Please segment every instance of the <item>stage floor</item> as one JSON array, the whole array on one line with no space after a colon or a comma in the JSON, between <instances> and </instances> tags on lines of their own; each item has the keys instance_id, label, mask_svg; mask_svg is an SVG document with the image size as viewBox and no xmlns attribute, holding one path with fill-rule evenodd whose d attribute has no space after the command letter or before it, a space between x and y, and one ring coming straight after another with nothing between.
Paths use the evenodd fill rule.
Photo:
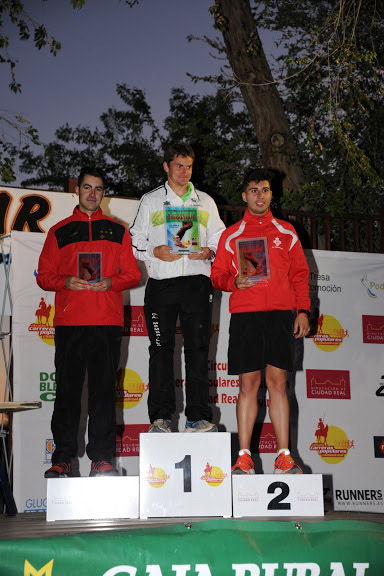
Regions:
<instances>
[{"instance_id":1,"label":"stage floor","mask_svg":"<svg viewBox=\"0 0 384 576\"><path fill-rule=\"evenodd\" d=\"M127 530L172 525L191 524L212 519L206 517L192 518L156 518L141 520L136 519L118 520L63 521L47 522L45 513L35 512L37 513L22 513L12 517L4 514L0 514L0 540L28 538L47 538L57 536L73 534L119 530ZM277 517L271 518L264 517L237 519L238 520L261 522L295 522L303 524L318 522L353 520L363 522L384 523L384 514L378 514L354 512L343 512L327 511L324 517Z\"/></svg>"}]
</instances>

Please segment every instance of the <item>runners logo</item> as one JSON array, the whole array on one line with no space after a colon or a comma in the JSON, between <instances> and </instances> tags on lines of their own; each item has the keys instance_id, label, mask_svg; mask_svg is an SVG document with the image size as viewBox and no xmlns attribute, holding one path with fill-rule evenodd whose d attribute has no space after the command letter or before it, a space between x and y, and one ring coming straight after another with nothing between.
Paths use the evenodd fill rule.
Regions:
<instances>
[{"instance_id":1,"label":"runners logo","mask_svg":"<svg viewBox=\"0 0 384 576\"><path fill-rule=\"evenodd\" d=\"M24 569L24 576L52 576L52 571L53 567L54 559L52 559L40 569L35 569L33 565L27 560L25 560Z\"/></svg>"},{"instance_id":2,"label":"runners logo","mask_svg":"<svg viewBox=\"0 0 384 576\"><path fill-rule=\"evenodd\" d=\"M216 487L221 485L223 481L227 476L220 467L212 465L208 462L207 463L204 470L204 474L201 478L201 480L205 480L207 484L211 486Z\"/></svg>"},{"instance_id":3,"label":"runners logo","mask_svg":"<svg viewBox=\"0 0 384 576\"><path fill-rule=\"evenodd\" d=\"M362 316L363 336L363 343L384 344L384 316L364 315Z\"/></svg>"},{"instance_id":4,"label":"runners logo","mask_svg":"<svg viewBox=\"0 0 384 576\"><path fill-rule=\"evenodd\" d=\"M144 312L143 306L132 306L124 306L124 319L123 336L148 336L148 333L145 321Z\"/></svg>"},{"instance_id":5,"label":"runners logo","mask_svg":"<svg viewBox=\"0 0 384 576\"><path fill-rule=\"evenodd\" d=\"M49 345L54 346L54 329L53 325L54 311L54 306L46 303L46 300L43 296L40 301L39 305L35 312L36 322L29 325L28 331L32 332L36 332L42 341Z\"/></svg>"},{"instance_id":6,"label":"runners logo","mask_svg":"<svg viewBox=\"0 0 384 576\"><path fill-rule=\"evenodd\" d=\"M148 432L148 424L132 424L130 425L118 426L118 431L116 435L116 457L124 457L139 456L139 437L140 433L144 433Z\"/></svg>"},{"instance_id":7,"label":"runners logo","mask_svg":"<svg viewBox=\"0 0 384 576\"><path fill-rule=\"evenodd\" d=\"M258 448L257 453L276 453L277 449L276 437L274 432L272 423L264 423L261 427ZM256 424L258 430L260 429L260 425Z\"/></svg>"},{"instance_id":8,"label":"runners logo","mask_svg":"<svg viewBox=\"0 0 384 576\"><path fill-rule=\"evenodd\" d=\"M317 398L350 399L350 375L348 370L320 370L306 369L307 398Z\"/></svg>"},{"instance_id":9,"label":"runners logo","mask_svg":"<svg viewBox=\"0 0 384 576\"><path fill-rule=\"evenodd\" d=\"M329 352L338 349L343 342L345 338L349 336L348 330L344 330L338 320L332 316L321 314L318 319L317 330L316 334L312 337L315 344L320 350Z\"/></svg>"},{"instance_id":10,"label":"runners logo","mask_svg":"<svg viewBox=\"0 0 384 576\"><path fill-rule=\"evenodd\" d=\"M343 430L335 426L325 425L323 419L319 418L317 428L314 434L316 439L315 442L310 445L310 450L317 451L323 461L329 464L337 464L343 461L351 448L354 448L354 441L349 439Z\"/></svg>"},{"instance_id":11,"label":"runners logo","mask_svg":"<svg viewBox=\"0 0 384 576\"><path fill-rule=\"evenodd\" d=\"M140 376L134 370L119 368L116 390L116 403L119 408L130 409L136 407L141 401L145 392L148 390L148 384L144 384Z\"/></svg>"},{"instance_id":12,"label":"runners logo","mask_svg":"<svg viewBox=\"0 0 384 576\"><path fill-rule=\"evenodd\" d=\"M373 437L374 443L374 450L375 458L384 458L384 436L375 436Z\"/></svg>"},{"instance_id":13,"label":"runners logo","mask_svg":"<svg viewBox=\"0 0 384 576\"><path fill-rule=\"evenodd\" d=\"M166 481L170 478L163 469L158 467L154 467L150 464L147 471L146 480L151 487L155 488L159 488L165 485Z\"/></svg>"}]
</instances>

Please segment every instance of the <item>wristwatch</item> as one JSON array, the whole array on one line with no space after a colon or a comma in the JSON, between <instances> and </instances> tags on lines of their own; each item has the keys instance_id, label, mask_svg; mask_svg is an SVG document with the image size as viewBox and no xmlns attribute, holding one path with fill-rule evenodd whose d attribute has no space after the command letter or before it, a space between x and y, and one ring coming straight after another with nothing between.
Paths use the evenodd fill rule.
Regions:
<instances>
[{"instance_id":1,"label":"wristwatch","mask_svg":"<svg viewBox=\"0 0 384 576\"><path fill-rule=\"evenodd\" d=\"M297 309L297 314L304 313L309 317L310 315L310 310L304 309L299 309L298 311Z\"/></svg>"}]
</instances>

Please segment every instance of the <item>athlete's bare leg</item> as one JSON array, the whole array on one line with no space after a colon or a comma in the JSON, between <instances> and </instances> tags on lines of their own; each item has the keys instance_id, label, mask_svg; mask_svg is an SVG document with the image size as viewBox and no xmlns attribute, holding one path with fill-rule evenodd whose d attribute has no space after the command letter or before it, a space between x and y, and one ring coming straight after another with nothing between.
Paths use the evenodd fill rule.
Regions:
<instances>
[{"instance_id":1,"label":"athlete's bare leg","mask_svg":"<svg viewBox=\"0 0 384 576\"><path fill-rule=\"evenodd\" d=\"M288 448L289 438L289 404L286 390L287 374L285 370L269 365L267 365L265 373L266 383L269 394L269 415L274 428L277 442L277 450Z\"/></svg>"},{"instance_id":2,"label":"athlete's bare leg","mask_svg":"<svg viewBox=\"0 0 384 576\"><path fill-rule=\"evenodd\" d=\"M240 387L236 409L240 449L246 449L250 450L251 439L255 422L257 417L258 409L257 397L261 381L261 371L253 371L255 372L244 373L239 376L239 385Z\"/></svg>"}]
</instances>

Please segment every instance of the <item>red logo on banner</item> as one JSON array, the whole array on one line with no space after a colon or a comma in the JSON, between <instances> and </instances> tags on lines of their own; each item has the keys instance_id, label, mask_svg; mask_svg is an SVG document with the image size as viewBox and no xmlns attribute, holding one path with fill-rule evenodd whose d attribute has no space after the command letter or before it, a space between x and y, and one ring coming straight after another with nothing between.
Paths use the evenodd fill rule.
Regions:
<instances>
[{"instance_id":1,"label":"red logo on banner","mask_svg":"<svg viewBox=\"0 0 384 576\"><path fill-rule=\"evenodd\" d=\"M365 343L384 344L384 316L362 315L363 341Z\"/></svg>"},{"instance_id":2,"label":"red logo on banner","mask_svg":"<svg viewBox=\"0 0 384 576\"><path fill-rule=\"evenodd\" d=\"M124 321L123 336L148 336L145 320L143 306L124 306Z\"/></svg>"},{"instance_id":3,"label":"red logo on banner","mask_svg":"<svg viewBox=\"0 0 384 576\"><path fill-rule=\"evenodd\" d=\"M204 471L204 475L200 479L206 481L207 484L211 486L216 487L221 485L223 481L227 476L219 466L212 465L207 461Z\"/></svg>"},{"instance_id":4,"label":"red logo on banner","mask_svg":"<svg viewBox=\"0 0 384 576\"><path fill-rule=\"evenodd\" d=\"M272 423L263 423L261 430L258 449L258 453L275 453L277 450L277 443Z\"/></svg>"},{"instance_id":5,"label":"red logo on banner","mask_svg":"<svg viewBox=\"0 0 384 576\"><path fill-rule=\"evenodd\" d=\"M46 299L42 297L38 306L35 312L36 322L29 324L28 331L37 333L41 340L47 344L54 346L54 338L55 330L53 326L54 310L54 306L46 303Z\"/></svg>"},{"instance_id":6,"label":"red logo on banner","mask_svg":"<svg viewBox=\"0 0 384 576\"><path fill-rule=\"evenodd\" d=\"M350 391L350 375L348 370L321 370L307 369L306 372L307 394L307 398L316 398L349 399L351 398Z\"/></svg>"},{"instance_id":7,"label":"red logo on banner","mask_svg":"<svg viewBox=\"0 0 384 576\"><path fill-rule=\"evenodd\" d=\"M310 446L310 451L316 451L323 461L329 464L337 464L343 461L350 449L354 449L354 441L349 439L344 431L340 428L336 426L326 424L320 417L314 435L316 440Z\"/></svg>"},{"instance_id":8,"label":"red logo on banner","mask_svg":"<svg viewBox=\"0 0 384 576\"><path fill-rule=\"evenodd\" d=\"M125 425L124 427L120 427L120 429L116 436L116 457L124 457L139 456L139 437L140 433L147 433L148 431L149 424L132 424L130 425ZM123 428L121 432L119 431Z\"/></svg>"},{"instance_id":9,"label":"red logo on banner","mask_svg":"<svg viewBox=\"0 0 384 576\"><path fill-rule=\"evenodd\" d=\"M332 316L323 314L319 316L317 323L317 331L313 338L314 344L322 351L330 352L338 349L346 337L349 337L349 331L345 330L338 320Z\"/></svg>"}]
</instances>

